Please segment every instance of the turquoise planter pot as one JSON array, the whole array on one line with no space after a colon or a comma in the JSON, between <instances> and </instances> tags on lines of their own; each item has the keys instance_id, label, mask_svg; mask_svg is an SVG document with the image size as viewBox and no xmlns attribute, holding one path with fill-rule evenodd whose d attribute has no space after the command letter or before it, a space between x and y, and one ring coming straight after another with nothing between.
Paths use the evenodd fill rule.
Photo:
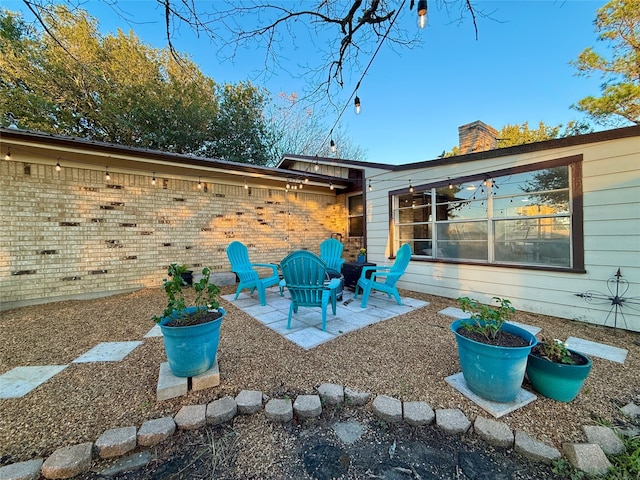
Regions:
<instances>
[{"instance_id":1,"label":"turquoise planter pot","mask_svg":"<svg viewBox=\"0 0 640 480\"><path fill-rule=\"evenodd\" d=\"M458 334L456 330L464 324L473 321L469 319L461 319L453 322L450 327L456 338L460 364L466 384L471 391L484 399L501 403L508 403L514 401L521 387L527 367L527 359L531 350L537 343L536 337L525 329L507 323L503 324L503 330L523 338L529 345L522 347L503 347L490 345L474 341Z\"/></svg>"},{"instance_id":2,"label":"turquoise planter pot","mask_svg":"<svg viewBox=\"0 0 640 480\"><path fill-rule=\"evenodd\" d=\"M528 358L527 370L527 375L528 379L535 390L544 396L560 402L570 402L577 396L590 372L592 366L592 362L590 358L575 351L571 350L569 351L583 358L586 363L582 365L572 365L555 363L540 357L530 354Z\"/></svg>"},{"instance_id":3,"label":"turquoise planter pot","mask_svg":"<svg viewBox=\"0 0 640 480\"><path fill-rule=\"evenodd\" d=\"M178 327L171 327L164 325L176 316L164 317L160 323L160 327L163 334L165 350L171 371L177 377L193 377L205 372L211 368L215 362L219 341L220 327L226 312L222 307L217 310L223 315L214 321L199 325ZM187 307L187 313L195 312L198 307Z\"/></svg>"}]
</instances>

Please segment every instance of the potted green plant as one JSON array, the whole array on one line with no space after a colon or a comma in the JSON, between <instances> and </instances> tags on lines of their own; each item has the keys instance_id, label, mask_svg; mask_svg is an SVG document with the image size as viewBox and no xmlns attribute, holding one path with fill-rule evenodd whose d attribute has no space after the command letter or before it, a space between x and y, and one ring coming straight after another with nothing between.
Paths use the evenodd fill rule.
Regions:
<instances>
[{"instance_id":1,"label":"potted green plant","mask_svg":"<svg viewBox=\"0 0 640 480\"><path fill-rule=\"evenodd\" d=\"M528 356L527 371L527 377L533 388L539 393L549 398L563 402L570 402L577 396L590 372L592 365L591 359L585 355L567 348L565 343L556 339L550 341L544 338L532 350Z\"/></svg>"},{"instance_id":2,"label":"potted green plant","mask_svg":"<svg viewBox=\"0 0 640 480\"><path fill-rule=\"evenodd\" d=\"M458 301L463 311L470 313L470 317L453 321L450 327L455 336L458 350L459 360L465 381L470 390L484 399L502 403L512 402L516 397L521 387L525 374L528 355L537 342L536 337L528 331L515 325L506 322L516 311L509 300L494 296L492 300L497 303L496 307L481 303L477 300L461 296Z\"/></svg>"},{"instance_id":3,"label":"potted green plant","mask_svg":"<svg viewBox=\"0 0 640 480\"><path fill-rule=\"evenodd\" d=\"M210 269L206 267L202 269L202 276L199 281L193 284L195 295L194 304L188 307L183 290L187 285L182 275L186 270L186 266L173 263L168 268L168 279L163 279L163 288L167 296L167 304L161 316L152 317L160 326L163 335L165 350L170 368L173 374L180 377L189 377L196 376L210 369L215 362L219 341L219 333L222 320L226 314L225 310L219 306L218 297L220 290L215 284L209 283L210 275Z\"/></svg>"},{"instance_id":4,"label":"potted green plant","mask_svg":"<svg viewBox=\"0 0 640 480\"><path fill-rule=\"evenodd\" d=\"M365 263L366 261L366 252L367 252L366 248L362 247L364 248L360 248L357 257L357 262L360 263Z\"/></svg>"}]
</instances>

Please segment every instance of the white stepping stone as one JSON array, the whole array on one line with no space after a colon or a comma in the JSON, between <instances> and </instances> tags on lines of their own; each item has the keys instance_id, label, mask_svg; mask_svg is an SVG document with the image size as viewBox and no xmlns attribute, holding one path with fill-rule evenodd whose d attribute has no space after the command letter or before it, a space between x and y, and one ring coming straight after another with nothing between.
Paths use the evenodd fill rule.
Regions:
<instances>
[{"instance_id":1,"label":"white stepping stone","mask_svg":"<svg viewBox=\"0 0 640 480\"><path fill-rule=\"evenodd\" d=\"M101 362L112 361L121 361L132 351L139 345L142 344L142 341L129 341L125 342L104 342L97 345L73 361L73 363Z\"/></svg>"},{"instance_id":2,"label":"white stepping stone","mask_svg":"<svg viewBox=\"0 0 640 480\"><path fill-rule=\"evenodd\" d=\"M607 345L574 337L570 337L565 341L567 348L574 350L589 356L593 356L619 363L624 364L628 351L620 348Z\"/></svg>"},{"instance_id":3,"label":"white stepping stone","mask_svg":"<svg viewBox=\"0 0 640 480\"><path fill-rule=\"evenodd\" d=\"M0 376L0 398L20 398L52 377L56 374L65 369L68 365L50 365L46 366L26 366L16 367Z\"/></svg>"},{"instance_id":4,"label":"white stepping stone","mask_svg":"<svg viewBox=\"0 0 640 480\"><path fill-rule=\"evenodd\" d=\"M438 312L440 314L458 319L469 318L470 316L469 312L465 312L458 308L452 307L448 307Z\"/></svg>"},{"instance_id":5,"label":"white stepping stone","mask_svg":"<svg viewBox=\"0 0 640 480\"><path fill-rule=\"evenodd\" d=\"M537 399L537 396L526 390L521 388L513 402L505 403L495 402L484 399L472 392L468 387L464 379L463 372L445 378L446 382L482 408L496 418L501 417L518 409L528 404Z\"/></svg>"},{"instance_id":6,"label":"white stepping stone","mask_svg":"<svg viewBox=\"0 0 640 480\"><path fill-rule=\"evenodd\" d=\"M163 336L162 331L159 325L157 324L147 332L148 333L144 335L144 338L161 337Z\"/></svg>"}]
</instances>

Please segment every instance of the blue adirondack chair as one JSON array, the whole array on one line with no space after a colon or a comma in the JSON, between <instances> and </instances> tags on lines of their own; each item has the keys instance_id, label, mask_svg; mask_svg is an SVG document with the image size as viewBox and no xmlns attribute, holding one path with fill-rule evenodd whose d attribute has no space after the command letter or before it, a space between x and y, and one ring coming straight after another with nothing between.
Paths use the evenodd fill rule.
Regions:
<instances>
[{"instance_id":1,"label":"blue adirondack chair","mask_svg":"<svg viewBox=\"0 0 640 480\"><path fill-rule=\"evenodd\" d=\"M389 298L394 297L399 305L401 305L401 299L396 285L398 280L404 273L410 260L412 253L411 248L409 244L403 244L397 252L395 261L392 266L371 266L363 268L355 289L354 299L357 299L359 288L363 293L361 307L365 308L372 290L378 290L387 293ZM372 272L369 279L367 277L367 272Z\"/></svg>"},{"instance_id":2,"label":"blue adirondack chair","mask_svg":"<svg viewBox=\"0 0 640 480\"><path fill-rule=\"evenodd\" d=\"M251 289L251 295L257 288L259 300L261 305L266 305L266 288L278 284L280 280L277 265L273 264L254 263L250 263L247 246L237 240L228 245L226 252L231 265L231 271L235 273L239 279L239 284L236 292L235 299L237 299L241 291L247 288ZM272 269L272 274L266 277L260 278L257 268ZM280 293L282 294L282 288Z\"/></svg>"},{"instance_id":3,"label":"blue adirondack chair","mask_svg":"<svg viewBox=\"0 0 640 480\"><path fill-rule=\"evenodd\" d=\"M343 252L343 244L338 239L330 238L323 241L320 245L320 258L327 264L327 268L332 269L338 272L341 272L342 264L346 261L341 257Z\"/></svg>"},{"instance_id":4,"label":"blue adirondack chair","mask_svg":"<svg viewBox=\"0 0 640 480\"><path fill-rule=\"evenodd\" d=\"M310 251L293 251L281 261L280 265L291 300L288 318L287 329L290 329L292 314L297 312L299 307L322 307L322 330L326 331L326 312L328 304L331 303L333 315L336 315L336 300L337 290L340 285L340 279L335 278L327 282L326 273L326 264L320 257Z\"/></svg>"}]
</instances>

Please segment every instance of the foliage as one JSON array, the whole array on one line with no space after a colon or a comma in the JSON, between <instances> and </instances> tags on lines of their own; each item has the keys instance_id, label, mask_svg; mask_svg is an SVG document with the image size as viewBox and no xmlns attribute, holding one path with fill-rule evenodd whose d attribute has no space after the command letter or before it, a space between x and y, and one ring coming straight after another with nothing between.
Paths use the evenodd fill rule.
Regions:
<instances>
[{"instance_id":1,"label":"foliage","mask_svg":"<svg viewBox=\"0 0 640 480\"><path fill-rule=\"evenodd\" d=\"M578 59L570 63L577 69L577 75L588 77L596 73L600 74L602 80L600 97L590 96L584 98L571 107L588 114L596 123L603 125L619 126L640 123L640 41L640 3L636 0L612 0L598 10L594 23L599 41L608 42L611 54L609 58L596 52L591 46L587 48L579 54Z\"/></svg>"},{"instance_id":2,"label":"foliage","mask_svg":"<svg viewBox=\"0 0 640 480\"><path fill-rule=\"evenodd\" d=\"M18 120L17 127L136 147L199 155L262 165L269 161L269 139L262 114L266 100L265 93L249 83L219 85L203 74L195 64L185 56L171 55L168 50L158 50L142 43L133 32L101 35L96 20L80 9L72 11L58 4L42 12L41 17L46 33L33 30L20 15L0 9L0 113L5 118L10 111Z\"/></svg>"},{"instance_id":3,"label":"foliage","mask_svg":"<svg viewBox=\"0 0 640 480\"><path fill-rule=\"evenodd\" d=\"M552 362L572 365L574 362L570 352L567 348L565 343L557 339L549 340L543 338L542 342L539 342L534 348L535 352L539 354L542 357Z\"/></svg>"},{"instance_id":4,"label":"foliage","mask_svg":"<svg viewBox=\"0 0 640 480\"><path fill-rule=\"evenodd\" d=\"M175 315L177 320L184 316L184 311L187 307L183 289L187 284L181 275L188 271L186 266L173 263L168 268L168 275L170 279L163 279L163 288L167 296L167 305L161 316L154 315L152 318L157 324L165 317ZM204 267L202 271L202 278L197 282L193 284L196 294L193 306L199 307L196 314L204 314L209 309L217 309L219 306L218 297L220 290L215 284L209 283L210 275L210 268Z\"/></svg>"},{"instance_id":5,"label":"foliage","mask_svg":"<svg viewBox=\"0 0 640 480\"><path fill-rule=\"evenodd\" d=\"M640 478L640 436L623 436L622 439L626 450L621 454L617 455L607 455L613 466L609 470L605 478L613 480L618 480L635 479Z\"/></svg>"},{"instance_id":6,"label":"foliage","mask_svg":"<svg viewBox=\"0 0 640 480\"><path fill-rule=\"evenodd\" d=\"M498 132L497 137L497 148L503 148L561 138L589 133L593 131L592 127L585 122L581 122L574 120L569 120L566 125L560 124L553 126L548 126L543 122L539 122L537 129L530 128L528 122L512 125L508 124L503 126ZM460 151L459 146L454 146L451 151L447 152L443 151L439 158L447 158L453 156L460 155Z\"/></svg>"},{"instance_id":7,"label":"foliage","mask_svg":"<svg viewBox=\"0 0 640 480\"><path fill-rule=\"evenodd\" d=\"M464 312L471 312L470 317L474 322L463 325L467 330L479 333L489 340L497 337L505 321L508 320L515 311L511 304L510 300L492 296L492 300L497 302L497 308L481 303L478 300L467 297L459 297L457 300Z\"/></svg>"},{"instance_id":8,"label":"foliage","mask_svg":"<svg viewBox=\"0 0 640 480\"><path fill-rule=\"evenodd\" d=\"M366 255L367 250L364 247L359 249L359 255Z\"/></svg>"},{"instance_id":9,"label":"foliage","mask_svg":"<svg viewBox=\"0 0 640 480\"><path fill-rule=\"evenodd\" d=\"M552 462L552 472L557 475L564 479L571 480L582 480L587 478L584 472L575 468L572 464L565 459L561 458Z\"/></svg>"},{"instance_id":10,"label":"foliage","mask_svg":"<svg viewBox=\"0 0 640 480\"><path fill-rule=\"evenodd\" d=\"M331 137L334 141L338 151L332 153L327 133L331 129L321 121L322 113L309 106L305 106L306 102L302 101L296 93L289 95L285 93L279 93L269 104L266 110L266 120L273 139L271 150L271 158L280 159L284 154L305 155L315 155L327 157L336 156L353 160L364 160L366 156L363 149L354 145L345 132L339 125L333 129Z\"/></svg>"}]
</instances>

